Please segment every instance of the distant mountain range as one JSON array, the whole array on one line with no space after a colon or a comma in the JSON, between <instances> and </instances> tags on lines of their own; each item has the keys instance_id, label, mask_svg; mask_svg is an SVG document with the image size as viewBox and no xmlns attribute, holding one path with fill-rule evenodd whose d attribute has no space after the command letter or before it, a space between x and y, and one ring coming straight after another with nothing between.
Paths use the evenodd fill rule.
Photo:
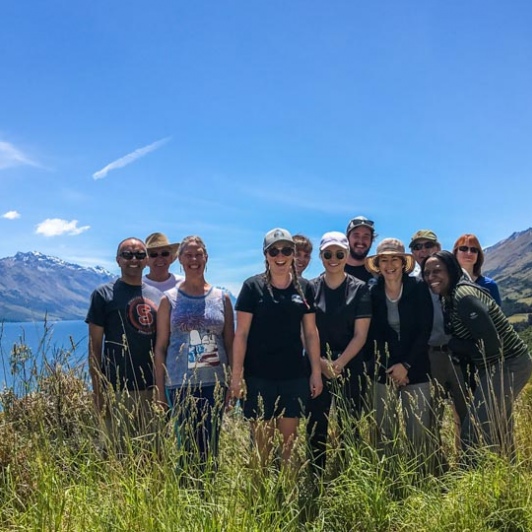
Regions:
<instances>
[{"instance_id":1,"label":"distant mountain range","mask_svg":"<svg viewBox=\"0 0 532 532\"><path fill-rule=\"evenodd\" d=\"M58 258L45 255L38 252L18 253L13 257L0 259L0 321L42 321L46 317L49 321L85 319L92 291L98 286L118 277L100 267L86 267L66 262ZM235 297L228 291L234 306Z\"/></svg>"},{"instance_id":2,"label":"distant mountain range","mask_svg":"<svg viewBox=\"0 0 532 532\"><path fill-rule=\"evenodd\" d=\"M99 266L87 268L36 252L18 253L12 257L0 259L0 320L11 321L41 321L46 316L51 320L68 320L85 318L91 293L95 287L117 277Z\"/></svg>"},{"instance_id":3,"label":"distant mountain range","mask_svg":"<svg viewBox=\"0 0 532 532\"><path fill-rule=\"evenodd\" d=\"M485 261L483 267L483 272L497 281L503 300L503 309L508 316L516 314L532 314L532 228L523 231L514 233L510 236L485 250Z\"/></svg>"},{"instance_id":4,"label":"distant mountain range","mask_svg":"<svg viewBox=\"0 0 532 532\"><path fill-rule=\"evenodd\" d=\"M99 285L117 277L101 267L84 267L36 252L19 253L12 257L0 259L0 321L42 321L45 315L51 320L85 319L91 292ZM527 314L532 315L532 228L515 233L485 250L485 261L482 272L498 281L503 301L503 309L508 316L520 314L526 319ZM230 293L231 299L235 302L234 296Z\"/></svg>"}]
</instances>

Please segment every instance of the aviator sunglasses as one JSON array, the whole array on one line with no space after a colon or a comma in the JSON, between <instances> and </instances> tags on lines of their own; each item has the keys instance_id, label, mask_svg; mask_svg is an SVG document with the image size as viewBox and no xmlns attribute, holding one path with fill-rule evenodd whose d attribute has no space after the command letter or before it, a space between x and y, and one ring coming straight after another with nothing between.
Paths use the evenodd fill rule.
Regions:
<instances>
[{"instance_id":1,"label":"aviator sunglasses","mask_svg":"<svg viewBox=\"0 0 532 532\"><path fill-rule=\"evenodd\" d=\"M476 247L471 247L463 245L464 246L459 246L457 249L460 251L465 253L469 251L470 252L473 254L478 254L480 250Z\"/></svg>"},{"instance_id":2,"label":"aviator sunglasses","mask_svg":"<svg viewBox=\"0 0 532 532\"><path fill-rule=\"evenodd\" d=\"M267 252L269 256L273 258L278 256L280 253L286 257L291 256L294 252L294 248L286 246L286 247L281 248L273 247L268 248Z\"/></svg>"},{"instance_id":3,"label":"aviator sunglasses","mask_svg":"<svg viewBox=\"0 0 532 532\"><path fill-rule=\"evenodd\" d=\"M142 260L146 258L147 254L143 251L138 251L134 252L125 250L127 251L123 251L118 255L122 258L126 260L132 260L134 256L137 260Z\"/></svg>"},{"instance_id":4,"label":"aviator sunglasses","mask_svg":"<svg viewBox=\"0 0 532 532\"><path fill-rule=\"evenodd\" d=\"M423 248L427 249L431 249L437 245L433 242L432 242L428 241L430 242L421 243L417 243L412 246L412 249L416 251L419 251L423 249Z\"/></svg>"},{"instance_id":5,"label":"aviator sunglasses","mask_svg":"<svg viewBox=\"0 0 532 532\"><path fill-rule=\"evenodd\" d=\"M152 258L157 258L158 256L165 257L169 257L170 255L170 251L164 250L166 251L156 252L155 251L149 252L149 257Z\"/></svg>"},{"instance_id":6,"label":"aviator sunglasses","mask_svg":"<svg viewBox=\"0 0 532 532\"><path fill-rule=\"evenodd\" d=\"M329 260L333 258L333 254L336 258L336 259L341 260L345 258L346 254L343 250L338 250L334 253L328 250L322 252L322 255L325 260Z\"/></svg>"}]
</instances>

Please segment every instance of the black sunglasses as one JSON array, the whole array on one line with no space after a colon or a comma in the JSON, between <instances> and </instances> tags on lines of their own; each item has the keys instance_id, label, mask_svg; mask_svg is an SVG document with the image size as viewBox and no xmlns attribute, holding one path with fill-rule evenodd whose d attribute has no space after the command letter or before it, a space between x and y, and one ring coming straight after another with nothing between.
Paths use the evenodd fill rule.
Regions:
<instances>
[{"instance_id":1,"label":"black sunglasses","mask_svg":"<svg viewBox=\"0 0 532 532\"><path fill-rule=\"evenodd\" d=\"M431 249L436 246L436 243L434 242L428 241L430 242L421 243L417 243L412 245L412 250L419 251L423 249L423 248L427 249Z\"/></svg>"},{"instance_id":2,"label":"black sunglasses","mask_svg":"<svg viewBox=\"0 0 532 532\"><path fill-rule=\"evenodd\" d=\"M286 246L286 247L281 248L273 247L268 248L267 252L269 256L273 258L278 256L281 252L285 257L291 256L294 252L294 248Z\"/></svg>"},{"instance_id":3,"label":"black sunglasses","mask_svg":"<svg viewBox=\"0 0 532 532\"><path fill-rule=\"evenodd\" d=\"M169 257L171 253L169 252L171 251L164 250L166 251L156 252L155 251L149 252L149 257L152 258L156 258L159 256L165 257Z\"/></svg>"},{"instance_id":4,"label":"black sunglasses","mask_svg":"<svg viewBox=\"0 0 532 532\"><path fill-rule=\"evenodd\" d=\"M469 251L474 254L478 254L480 250L479 249L479 248L472 246L474 247L465 246L465 245L463 246L459 246L457 249L462 252L464 252L464 253Z\"/></svg>"},{"instance_id":5,"label":"black sunglasses","mask_svg":"<svg viewBox=\"0 0 532 532\"><path fill-rule=\"evenodd\" d=\"M345 258L346 254L344 251L338 250L337 250L334 255L335 255L336 259L341 260ZM333 252L332 252L328 250L322 252L322 255L324 259L329 260L333 257Z\"/></svg>"},{"instance_id":6,"label":"black sunglasses","mask_svg":"<svg viewBox=\"0 0 532 532\"><path fill-rule=\"evenodd\" d=\"M147 257L147 253L143 251L139 251L135 252L129 251L125 250L127 251L123 251L118 255L122 258L126 260L132 260L134 256L137 260L142 260L146 258Z\"/></svg>"}]
</instances>

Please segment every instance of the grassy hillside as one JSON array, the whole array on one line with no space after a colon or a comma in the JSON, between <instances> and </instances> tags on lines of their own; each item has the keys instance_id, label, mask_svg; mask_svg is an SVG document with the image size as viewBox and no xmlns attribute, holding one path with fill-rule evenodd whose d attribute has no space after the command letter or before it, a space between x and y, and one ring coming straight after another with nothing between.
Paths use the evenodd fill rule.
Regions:
<instances>
[{"instance_id":1,"label":"grassy hillside","mask_svg":"<svg viewBox=\"0 0 532 532\"><path fill-rule=\"evenodd\" d=\"M42 374L32 373L32 360L25 357L24 346L18 346L15 389L22 394L17 399L12 390L4 390L0 397L3 412L0 416L0 521L2 530L112 531L349 531L511 531L532 530L532 434L529 429L532 419L532 386L524 390L516 410L518 457L513 464L486 453L476 469L459 468L453 445L452 424L449 419L444 432L444 449L450 460L450 470L438 477L421 473L400 454L386 459L378 457L370 445L367 430L369 419L362 424L362 442L347 444L345 465L341 466L335 451L331 451L328 471L322 481L314 484L305 460L304 438L297 443L298 456L291 468L280 468L274 464L261 474L249 467L250 445L247 425L237 410L225 416L219 466L199 475L190 462L178 470L175 466L181 456L173 438L171 424L161 432L161 439L141 448L138 441L130 441L122 455L117 455L111 443L106 440L93 413L90 394L79 370L69 367L72 353L56 353ZM532 343L531 327L523 335Z\"/></svg>"}]
</instances>

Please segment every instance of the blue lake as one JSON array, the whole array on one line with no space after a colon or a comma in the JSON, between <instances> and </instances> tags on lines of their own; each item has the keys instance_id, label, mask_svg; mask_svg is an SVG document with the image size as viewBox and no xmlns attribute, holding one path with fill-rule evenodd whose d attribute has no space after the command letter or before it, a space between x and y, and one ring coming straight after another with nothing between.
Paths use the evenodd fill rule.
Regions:
<instances>
[{"instance_id":1,"label":"blue lake","mask_svg":"<svg viewBox=\"0 0 532 532\"><path fill-rule=\"evenodd\" d=\"M13 384L14 378L11 372L11 361L15 351L14 347L24 345L28 347L37 364L40 365L44 359L49 361L62 360L64 351L70 353L68 360L73 365L82 365L86 364L88 348L88 328L86 323L80 319L75 321L41 322L26 322L0 323L0 353L1 357L0 372L0 389Z\"/></svg>"}]
</instances>

